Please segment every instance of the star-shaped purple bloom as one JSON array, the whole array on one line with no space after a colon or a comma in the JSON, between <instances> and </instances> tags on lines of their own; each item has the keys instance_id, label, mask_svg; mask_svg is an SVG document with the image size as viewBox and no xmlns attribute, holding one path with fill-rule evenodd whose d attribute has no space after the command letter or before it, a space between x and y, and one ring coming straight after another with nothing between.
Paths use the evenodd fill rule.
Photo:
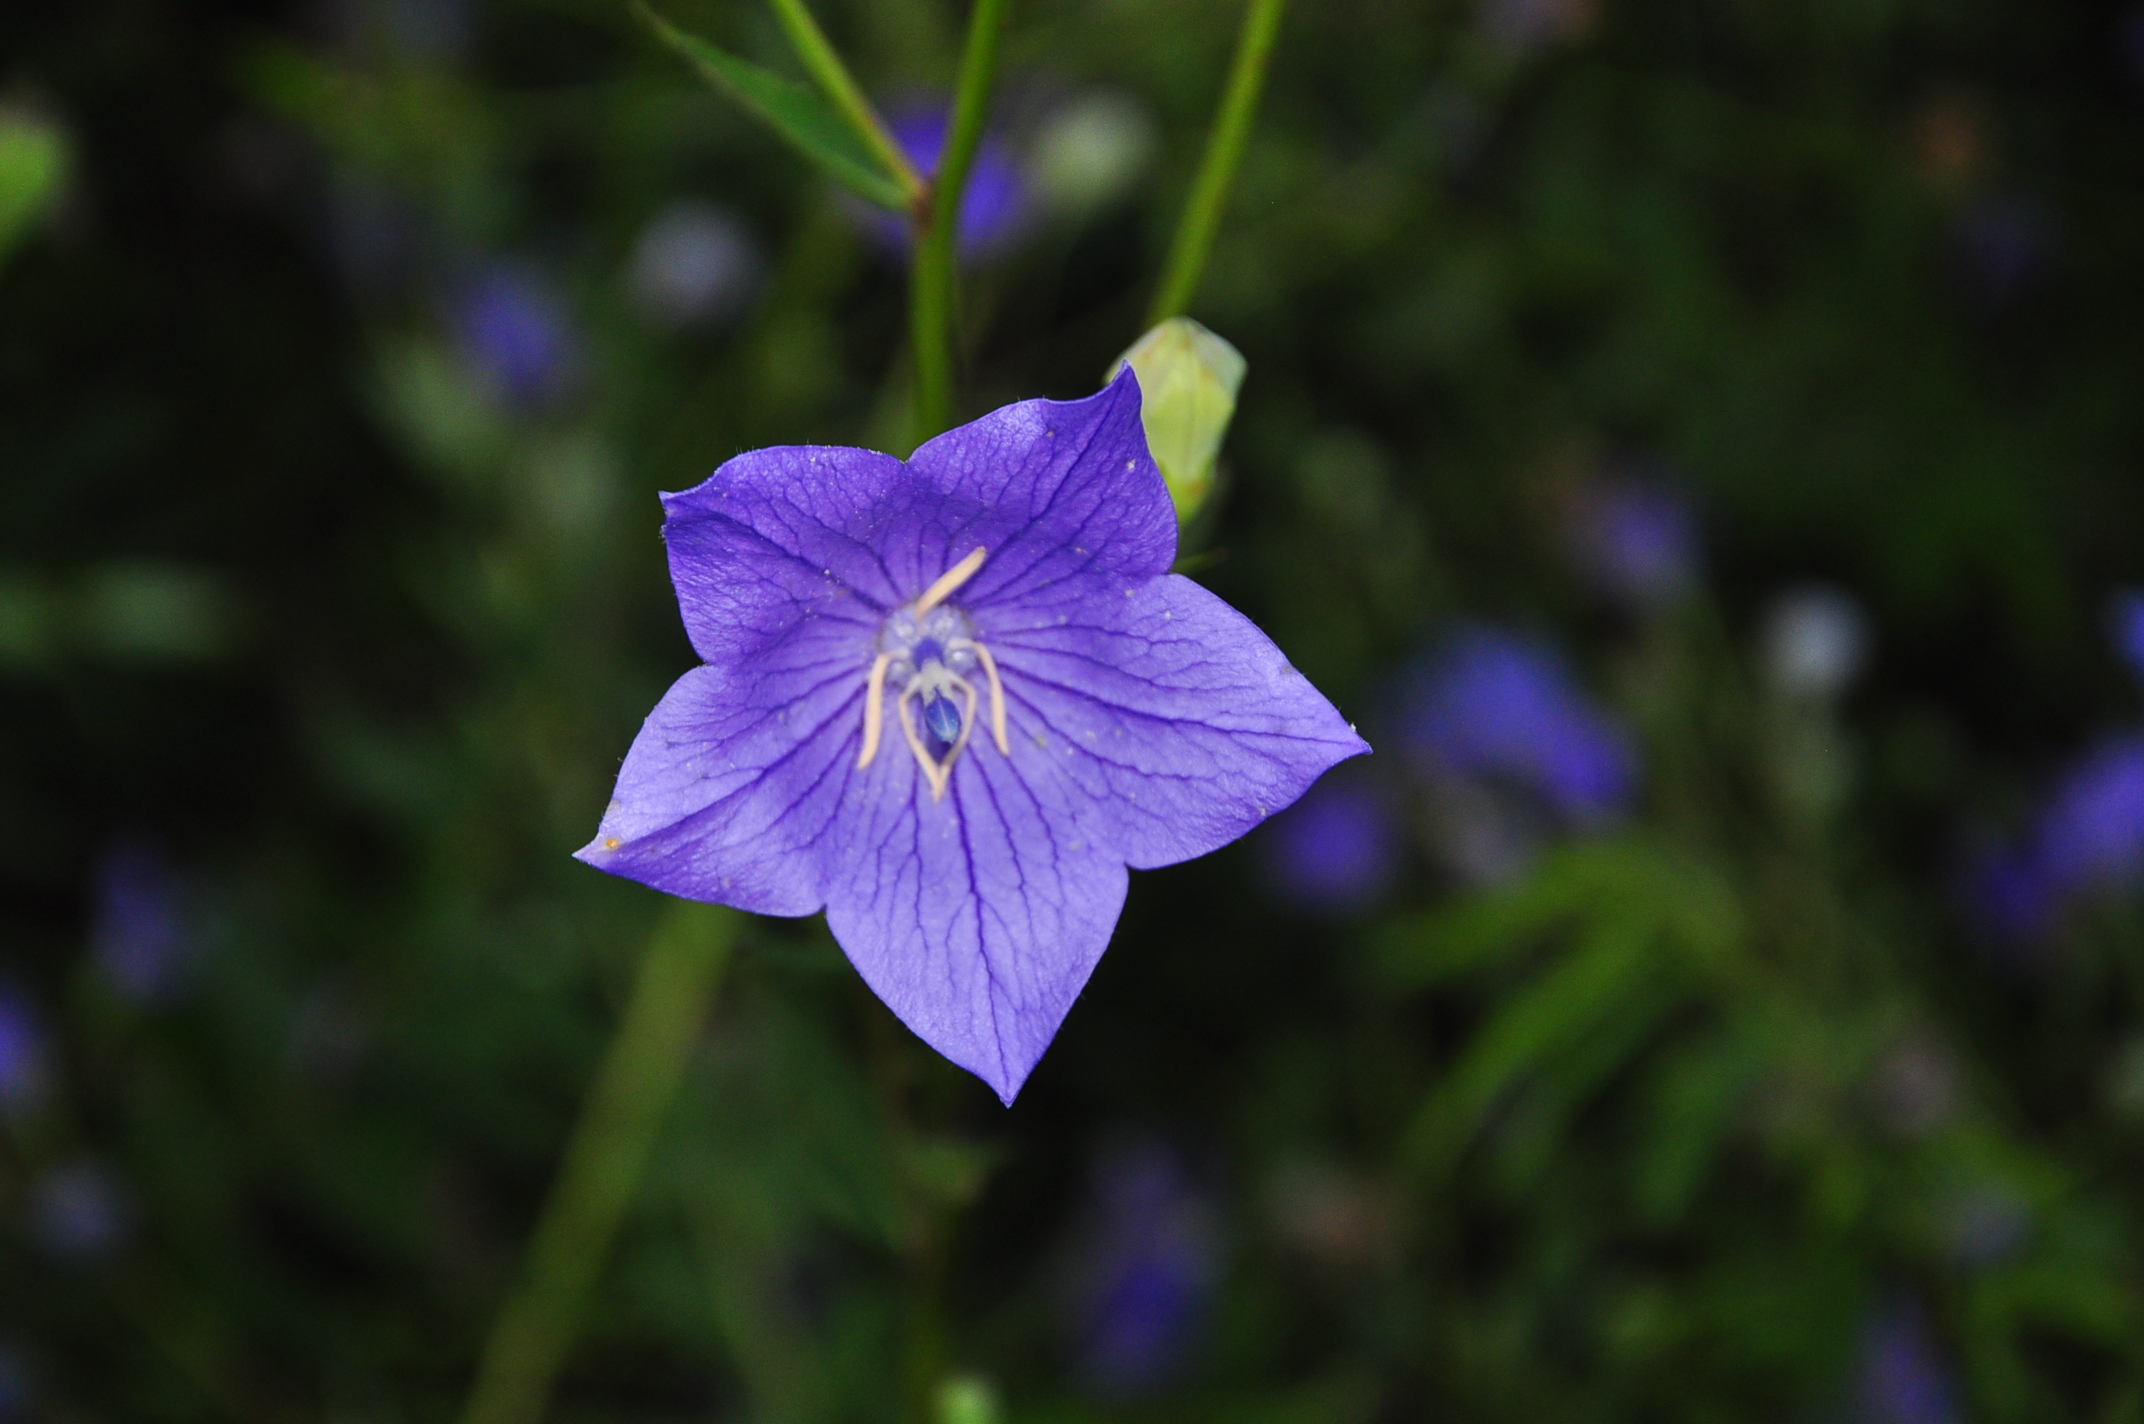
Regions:
<instances>
[{"instance_id":1,"label":"star-shaped purple bloom","mask_svg":"<svg viewBox=\"0 0 2144 1424\"><path fill-rule=\"evenodd\" d=\"M1128 869L1164 866L1214 851L1295 800L1326 768L1369 747L1253 624L1197 584L1174 574L1177 516L1143 437L1137 381L1129 372L1091 399L1018 402L928 442L910 460L844 447L779 447L740 454L694 490L664 497L670 565L687 631L704 665L685 674L656 707L629 752L597 837L579 858L671 893L777 916L827 911L830 928L870 987L922 1038L1012 1101L1102 954L1125 899Z\"/></svg>"}]
</instances>

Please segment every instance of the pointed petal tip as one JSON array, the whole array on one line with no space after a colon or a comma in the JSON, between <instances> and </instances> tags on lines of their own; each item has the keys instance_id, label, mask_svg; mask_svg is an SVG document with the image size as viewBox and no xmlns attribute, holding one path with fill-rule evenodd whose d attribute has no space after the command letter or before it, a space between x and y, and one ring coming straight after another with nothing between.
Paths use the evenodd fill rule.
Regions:
<instances>
[{"instance_id":1,"label":"pointed petal tip","mask_svg":"<svg viewBox=\"0 0 2144 1424\"><path fill-rule=\"evenodd\" d=\"M998 1097L1005 1108L1010 1109L1033 1070L1033 1065L1014 1073L1010 1064L1003 1064L997 1073L992 1073L971 1069Z\"/></svg>"},{"instance_id":2,"label":"pointed petal tip","mask_svg":"<svg viewBox=\"0 0 2144 1424\"><path fill-rule=\"evenodd\" d=\"M616 837L600 833L586 845L572 852L572 858L597 869L615 873L614 867L623 843Z\"/></svg>"},{"instance_id":3,"label":"pointed petal tip","mask_svg":"<svg viewBox=\"0 0 2144 1424\"><path fill-rule=\"evenodd\" d=\"M941 1042L935 1037L917 1031L917 1035L929 1047L955 1066L972 1074L991 1090L1005 1107L1010 1109L1040 1059L1021 1064L1016 1058L1008 1056L1002 1043L989 1044Z\"/></svg>"}]
</instances>

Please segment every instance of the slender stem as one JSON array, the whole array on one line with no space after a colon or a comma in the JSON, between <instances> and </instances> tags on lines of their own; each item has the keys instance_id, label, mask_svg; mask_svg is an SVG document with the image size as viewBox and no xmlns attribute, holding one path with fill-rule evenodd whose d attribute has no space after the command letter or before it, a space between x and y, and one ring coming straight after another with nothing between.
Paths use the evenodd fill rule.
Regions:
<instances>
[{"instance_id":1,"label":"slender stem","mask_svg":"<svg viewBox=\"0 0 2144 1424\"><path fill-rule=\"evenodd\" d=\"M600 1269L619 1221L637 1189L651 1146L665 1118L728 956L738 917L732 911L679 900L666 912L650 939L625 1015L600 1067L529 1245L522 1281L496 1320L463 1415L463 1424L534 1424L541 1419L557 1371L578 1328L585 1299Z\"/></svg>"},{"instance_id":2,"label":"slender stem","mask_svg":"<svg viewBox=\"0 0 2144 1424\"><path fill-rule=\"evenodd\" d=\"M1251 126L1281 22L1286 0L1250 0L1229 76L1200 167L1173 240L1146 324L1150 327L1185 312L1196 293Z\"/></svg>"},{"instance_id":3,"label":"slender stem","mask_svg":"<svg viewBox=\"0 0 2144 1424\"><path fill-rule=\"evenodd\" d=\"M802 0L770 0L774 10L803 64L857 135L890 172L912 206L918 210L927 198L930 186L885 127Z\"/></svg>"},{"instance_id":4,"label":"slender stem","mask_svg":"<svg viewBox=\"0 0 2144 1424\"><path fill-rule=\"evenodd\" d=\"M916 401L913 414L914 444L944 431L951 419L955 262L961 205L974 157L980 147L999 44L1010 0L975 0L961 63L955 107L926 221L915 233L911 288L911 317L916 365Z\"/></svg>"}]
</instances>

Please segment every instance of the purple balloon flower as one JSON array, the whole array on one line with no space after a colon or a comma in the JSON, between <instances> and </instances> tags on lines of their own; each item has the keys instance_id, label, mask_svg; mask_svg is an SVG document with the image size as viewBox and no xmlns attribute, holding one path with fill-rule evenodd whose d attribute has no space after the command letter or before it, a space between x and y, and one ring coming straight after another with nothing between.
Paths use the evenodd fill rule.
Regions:
<instances>
[{"instance_id":1,"label":"purple balloon flower","mask_svg":"<svg viewBox=\"0 0 2144 1424\"><path fill-rule=\"evenodd\" d=\"M1408 701L1405 730L1411 750L1435 772L1465 779L1489 777L1517 784L1542 798L1563 818L1586 826L1606 822L1620 813L1632 795L1636 774L1634 751L1626 732L1578 691L1560 661L1536 644L1493 628L1470 628L1459 633L1425 669Z\"/></svg>"},{"instance_id":2,"label":"purple balloon flower","mask_svg":"<svg viewBox=\"0 0 2144 1424\"><path fill-rule=\"evenodd\" d=\"M48 1073L44 1036L29 1004L5 987L0 985L0 1112L18 1110L32 1105L44 1094Z\"/></svg>"},{"instance_id":3,"label":"purple balloon flower","mask_svg":"<svg viewBox=\"0 0 2144 1424\"><path fill-rule=\"evenodd\" d=\"M1182 1371L1204 1325L1219 1272L1219 1231L1214 1211L1173 1150L1157 1140L1120 1144L1097 1162L1090 1217L1075 1239L1077 1252L1068 1300L1067 1323L1076 1371L1097 1393L1121 1399L1165 1386Z\"/></svg>"},{"instance_id":4,"label":"purple balloon flower","mask_svg":"<svg viewBox=\"0 0 2144 1424\"><path fill-rule=\"evenodd\" d=\"M1212 852L1295 800L1326 767L1369 748L1256 627L1200 586L1168 572L1176 551L1176 514L1143 438L1137 380L1128 372L1094 398L1016 403L928 442L910 460L844 447L782 447L740 454L694 490L665 497L670 564L687 630L703 662L670 689L633 743L596 839L578 854L590 864L676 894L781 916L826 911L832 932L875 993L922 1038L1012 1101L1103 952L1127 892L1126 868L1154 868Z\"/></svg>"},{"instance_id":5,"label":"purple balloon flower","mask_svg":"<svg viewBox=\"0 0 2144 1424\"><path fill-rule=\"evenodd\" d=\"M1391 807L1371 788L1330 780L1320 783L1262 833L1261 851L1267 878L1280 896L1307 909L1337 913L1361 910L1374 903L1391 884L1399 864L1400 838Z\"/></svg>"},{"instance_id":6,"label":"purple balloon flower","mask_svg":"<svg viewBox=\"0 0 2144 1424\"><path fill-rule=\"evenodd\" d=\"M2020 942L2040 938L2056 927L2063 909L2089 893L2144 882L2144 733L2134 733L2104 741L2057 782L2025 844L2015 849L1983 848L1968 862L1964 898L1982 922L2003 939Z\"/></svg>"},{"instance_id":7,"label":"purple balloon flower","mask_svg":"<svg viewBox=\"0 0 2144 1424\"><path fill-rule=\"evenodd\" d=\"M1005 247L1025 229L1032 207L1028 185L1010 147L1002 139L986 135L975 156L962 197L956 245L962 258L985 257ZM935 178L950 130L950 115L946 107L934 105L895 112L887 121L892 136L921 174ZM910 240L908 225L902 216L872 208L874 226L892 247L905 250Z\"/></svg>"},{"instance_id":8,"label":"purple balloon flower","mask_svg":"<svg viewBox=\"0 0 2144 1424\"><path fill-rule=\"evenodd\" d=\"M1694 582L1701 559L1696 521L1688 502L1663 483L1641 478L1620 479L1581 491L1573 501L1566 533L1578 572L1604 593L1642 612L1673 604Z\"/></svg>"},{"instance_id":9,"label":"purple balloon flower","mask_svg":"<svg viewBox=\"0 0 2144 1424\"><path fill-rule=\"evenodd\" d=\"M111 1256L124 1242L132 1222L130 1199L122 1186L96 1161L79 1160L50 1169L34 1183L30 1195L30 1227L33 1238L54 1256L76 1263L91 1263Z\"/></svg>"},{"instance_id":10,"label":"purple balloon flower","mask_svg":"<svg viewBox=\"0 0 2144 1424\"><path fill-rule=\"evenodd\" d=\"M2128 735L2103 744L2061 781L2042 816L2036 835L2036 858L2049 882L2064 892L2132 882L2144 877L2144 735Z\"/></svg>"},{"instance_id":11,"label":"purple balloon flower","mask_svg":"<svg viewBox=\"0 0 2144 1424\"><path fill-rule=\"evenodd\" d=\"M1954 1387L1923 1313L1912 1302L1902 1302L1875 1316L1863 1330L1855 1402L1857 1419L1868 1424L1952 1424L1959 1419Z\"/></svg>"},{"instance_id":12,"label":"purple balloon flower","mask_svg":"<svg viewBox=\"0 0 2144 1424\"><path fill-rule=\"evenodd\" d=\"M1974 917L2000 940L2019 943L2039 938L2051 928L2058 910L2059 890L2051 884L2035 854L1981 845L1967 859L1960 888L1964 902Z\"/></svg>"},{"instance_id":13,"label":"purple balloon flower","mask_svg":"<svg viewBox=\"0 0 2144 1424\"><path fill-rule=\"evenodd\" d=\"M2144 680L2144 590L2126 589L2117 593L2110 601L2108 613L2108 629L2115 651L2134 675Z\"/></svg>"},{"instance_id":14,"label":"purple balloon flower","mask_svg":"<svg viewBox=\"0 0 2144 1424\"><path fill-rule=\"evenodd\" d=\"M462 347L484 378L509 400L520 405L535 405L558 394L575 378L580 356L567 307L557 292L531 270L509 264L498 264L479 272L459 293L452 313Z\"/></svg>"},{"instance_id":15,"label":"purple balloon flower","mask_svg":"<svg viewBox=\"0 0 2144 1424\"><path fill-rule=\"evenodd\" d=\"M95 915L90 940L97 965L111 984L129 999L147 1003L167 999L178 988L188 964L189 948L183 914L185 887L179 873L152 845L129 840L113 848L99 861L95 884Z\"/></svg>"}]
</instances>

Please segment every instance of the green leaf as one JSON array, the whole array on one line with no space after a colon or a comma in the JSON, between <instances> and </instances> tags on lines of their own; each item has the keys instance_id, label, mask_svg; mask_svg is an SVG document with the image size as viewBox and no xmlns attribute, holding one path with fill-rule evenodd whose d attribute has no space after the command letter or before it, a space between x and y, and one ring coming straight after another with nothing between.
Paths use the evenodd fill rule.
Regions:
<instances>
[{"instance_id":1,"label":"green leaf","mask_svg":"<svg viewBox=\"0 0 2144 1424\"><path fill-rule=\"evenodd\" d=\"M659 39L694 67L704 79L761 119L838 181L866 199L903 212L907 206L899 185L853 134L838 115L805 86L735 56L664 21L641 0L634 0L633 11Z\"/></svg>"},{"instance_id":2,"label":"green leaf","mask_svg":"<svg viewBox=\"0 0 2144 1424\"><path fill-rule=\"evenodd\" d=\"M1449 1164L1520 1076L1543 1062L1572 1051L1590 1033L1625 1006L1658 971L1657 939L1646 926L1611 920L1596 926L1579 947L1514 995L1496 1013L1417 1112L1404 1141L1402 1154L1420 1169L1437 1170Z\"/></svg>"},{"instance_id":3,"label":"green leaf","mask_svg":"<svg viewBox=\"0 0 2144 1424\"><path fill-rule=\"evenodd\" d=\"M1634 1203L1641 1221L1657 1228L1679 1221L1696 1196L1734 1124L1736 1111L1765 1067L1754 1029L1736 1024L1667 1055L1650 1073L1643 1100L1644 1132L1631 1155Z\"/></svg>"}]
</instances>

